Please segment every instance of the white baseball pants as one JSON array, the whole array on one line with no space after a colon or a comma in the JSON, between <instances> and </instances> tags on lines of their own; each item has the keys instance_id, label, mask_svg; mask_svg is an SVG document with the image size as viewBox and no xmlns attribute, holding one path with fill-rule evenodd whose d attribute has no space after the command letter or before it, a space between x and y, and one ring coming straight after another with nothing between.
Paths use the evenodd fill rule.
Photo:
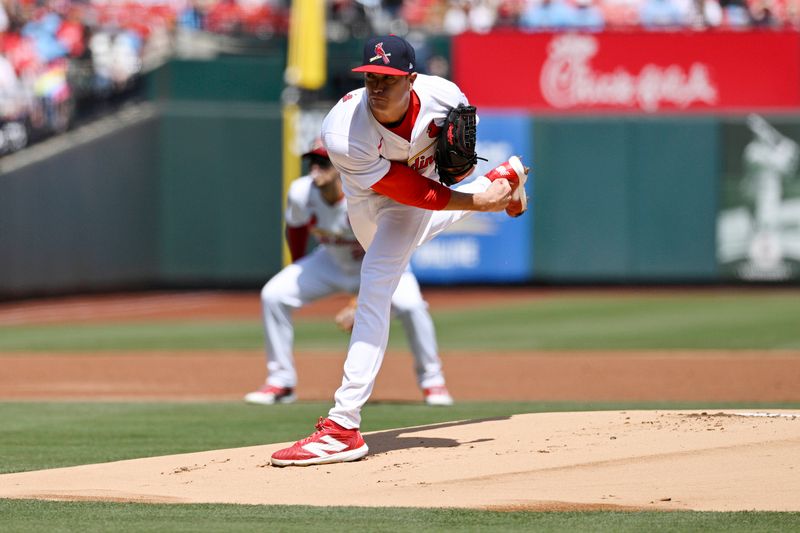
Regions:
<instances>
[{"instance_id":1,"label":"white baseball pants","mask_svg":"<svg viewBox=\"0 0 800 533\"><path fill-rule=\"evenodd\" d=\"M348 199L348 212L354 233L366 251L361 270L361 281L354 327L345 363L342 384L335 394L335 405L329 412L329 418L347 428L358 428L361 423L361 409L370 396L385 353L389 333L392 296L402 277L416 248L434 237L456 222L473 213L472 211L432 211L399 204L387 197L376 194L362 199ZM458 191L472 193L485 191L492 182L481 176L474 180L455 187Z\"/></svg>"}]
</instances>

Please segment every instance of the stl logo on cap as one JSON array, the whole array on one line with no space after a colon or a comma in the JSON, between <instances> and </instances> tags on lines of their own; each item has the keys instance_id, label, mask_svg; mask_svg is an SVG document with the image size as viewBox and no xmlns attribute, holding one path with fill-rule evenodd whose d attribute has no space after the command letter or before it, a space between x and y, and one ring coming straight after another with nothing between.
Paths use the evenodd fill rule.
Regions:
<instances>
[{"instance_id":1,"label":"stl logo on cap","mask_svg":"<svg viewBox=\"0 0 800 533\"><path fill-rule=\"evenodd\" d=\"M396 76L403 76L411 74L414 70L415 53L411 44L401 37L394 35L386 35L369 39L364 45L361 65L352 69L352 72L360 72Z\"/></svg>"},{"instance_id":2,"label":"stl logo on cap","mask_svg":"<svg viewBox=\"0 0 800 533\"><path fill-rule=\"evenodd\" d=\"M383 63L388 65L390 62L389 56L391 56L391 53L386 53L383 48L383 42L378 42L374 48L374 52L376 55L370 58L370 62L377 61L375 60L382 59Z\"/></svg>"}]
</instances>

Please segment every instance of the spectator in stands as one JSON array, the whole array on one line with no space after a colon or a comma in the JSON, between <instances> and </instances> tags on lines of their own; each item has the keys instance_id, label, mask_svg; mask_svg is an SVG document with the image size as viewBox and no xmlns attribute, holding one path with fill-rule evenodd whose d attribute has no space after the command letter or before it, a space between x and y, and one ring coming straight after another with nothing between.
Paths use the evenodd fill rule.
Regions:
<instances>
[{"instance_id":1,"label":"spectator in stands","mask_svg":"<svg viewBox=\"0 0 800 533\"><path fill-rule=\"evenodd\" d=\"M534 31L541 31L567 29L571 27L575 24L575 8L564 0L529 0L527 6L521 15L520 22L520 26L523 30Z\"/></svg>"},{"instance_id":2,"label":"spectator in stands","mask_svg":"<svg viewBox=\"0 0 800 533\"><path fill-rule=\"evenodd\" d=\"M61 24L61 19L59 15L53 12L45 14L40 20L33 19L27 22L23 27L21 33L23 37L30 39L34 42L36 53L43 63L48 63L56 59L67 56L67 51L63 44L58 40L56 34Z\"/></svg>"},{"instance_id":3,"label":"spectator in stands","mask_svg":"<svg viewBox=\"0 0 800 533\"><path fill-rule=\"evenodd\" d=\"M795 30L800 31L800 0L796 1L792 1L787 5L786 18L787 23L789 27Z\"/></svg>"},{"instance_id":4,"label":"spectator in stands","mask_svg":"<svg viewBox=\"0 0 800 533\"><path fill-rule=\"evenodd\" d=\"M749 5L749 12L752 26L758 28L776 29L781 26L781 21L777 18L773 4L768 0L753 0Z\"/></svg>"},{"instance_id":5,"label":"spectator in stands","mask_svg":"<svg viewBox=\"0 0 800 533\"><path fill-rule=\"evenodd\" d=\"M526 6L526 0L498 0L496 9L497 17L495 27L504 28L518 27L521 15Z\"/></svg>"},{"instance_id":6,"label":"spectator in stands","mask_svg":"<svg viewBox=\"0 0 800 533\"><path fill-rule=\"evenodd\" d=\"M784 17L787 26L796 30L800 30L800 0L786 0L784 6L785 10Z\"/></svg>"},{"instance_id":7,"label":"spectator in stands","mask_svg":"<svg viewBox=\"0 0 800 533\"><path fill-rule=\"evenodd\" d=\"M12 65L4 56L0 55L0 123L5 124L9 122L23 122L27 115L27 100L23 86ZM5 141L0 151L6 151L7 147Z\"/></svg>"},{"instance_id":8,"label":"spectator in stands","mask_svg":"<svg viewBox=\"0 0 800 533\"><path fill-rule=\"evenodd\" d=\"M444 15L442 22L442 26L445 33L452 35L456 35L468 31L472 31L478 33L487 33L494 28L497 18L497 12L493 3L487 0L453 0L449 2L449 6Z\"/></svg>"},{"instance_id":9,"label":"spectator in stands","mask_svg":"<svg viewBox=\"0 0 800 533\"><path fill-rule=\"evenodd\" d=\"M705 27L709 27L713 28L721 26L723 19L723 12L719 0L697 0L702 2L702 14Z\"/></svg>"},{"instance_id":10,"label":"spectator in stands","mask_svg":"<svg viewBox=\"0 0 800 533\"><path fill-rule=\"evenodd\" d=\"M203 29L205 25L205 16L204 12L200 6L198 0L190 0L178 13L176 22L179 27L189 30L198 31Z\"/></svg>"},{"instance_id":11,"label":"spectator in stands","mask_svg":"<svg viewBox=\"0 0 800 533\"><path fill-rule=\"evenodd\" d=\"M334 25L334 32L339 36L339 40L345 40L350 37L361 38L368 34L372 33L372 27L363 4L354 0L333 0L329 10L330 18Z\"/></svg>"},{"instance_id":12,"label":"spectator in stands","mask_svg":"<svg viewBox=\"0 0 800 533\"><path fill-rule=\"evenodd\" d=\"M76 8L67 10L66 15L57 29L55 34L56 38L66 51L69 57L77 58L82 56L85 52L86 43L85 36L85 26L81 19L81 14L80 10Z\"/></svg>"},{"instance_id":13,"label":"spectator in stands","mask_svg":"<svg viewBox=\"0 0 800 533\"><path fill-rule=\"evenodd\" d=\"M618 29L622 28L639 27L639 11L643 0L603 0L597 5L603 14L605 23L605 28Z\"/></svg>"},{"instance_id":14,"label":"spectator in stands","mask_svg":"<svg viewBox=\"0 0 800 533\"><path fill-rule=\"evenodd\" d=\"M11 22L5 6L4 2L0 1L0 33L8 31L11 25Z\"/></svg>"},{"instance_id":15,"label":"spectator in stands","mask_svg":"<svg viewBox=\"0 0 800 533\"><path fill-rule=\"evenodd\" d=\"M672 29L681 27L685 25L686 19L685 15L672 0L645 0L641 7L639 14L640 23L644 28L651 29Z\"/></svg>"},{"instance_id":16,"label":"spectator in stands","mask_svg":"<svg viewBox=\"0 0 800 533\"><path fill-rule=\"evenodd\" d=\"M237 35L241 33L242 29L242 20L243 12L235 0L219 0L212 4L206 15L206 30L215 33L230 35Z\"/></svg>"},{"instance_id":17,"label":"spectator in stands","mask_svg":"<svg viewBox=\"0 0 800 533\"><path fill-rule=\"evenodd\" d=\"M720 4L723 12L723 26L730 28L742 28L749 27L751 23L750 13L744 0L720 0Z\"/></svg>"},{"instance_id":18,"label":"spectator in stands","mask_svg":"<svg viewBox=\"0 0 800 533\"><path fill-rule=\"evenodd\" d=\"M468 6L466 1L456 0L450 2L442 21L442 26L445 33L449 35L457 35L466 32L469 28L469 19Z\"/></svg>"},{"instance_id":19,"label":"spectator in stands","mask_svg":"<svg viewBox=\"0 0 800 533\"><path fill-rule=\"evenodd\" d=\"M603 29L605 25L604 17L602 12L592 0L576 0L575 5L573 28L589 31L599 31Z\"/></svg>"},{"instance_id":20,"label":"spectator in stands","mask_svg":"<svg viewBox=\"0 0 800 533\"><path fill-rule=\"evenodd\" d=\"M719 27L722 23L722 10L719 4L719 0L689 0L678 4L682 11L686 13L685 19L687 27L697 30Z\"/></svg>"},{"instance_id":21,"label":"spectator in stands","mask_svg":"<svg viewBox=\"0 0 800 533\"><path fill-rule=\"evenodd\" d=\"M497 20L497 13L496 8L493 2L489 0L471 0L469 10L469 25L471 30L477 33L487 33L491 31Z\"/></svg>"}]
</instances>

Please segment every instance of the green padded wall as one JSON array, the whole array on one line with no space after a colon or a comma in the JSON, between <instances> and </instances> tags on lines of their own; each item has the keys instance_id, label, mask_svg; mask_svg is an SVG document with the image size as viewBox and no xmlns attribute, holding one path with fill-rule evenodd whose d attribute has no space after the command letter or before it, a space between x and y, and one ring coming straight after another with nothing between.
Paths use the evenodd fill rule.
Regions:
<instances>
[{"instance_id":1,"label":"green padded wall","mask_svg":"<svg viewBox=\"0 0 800 533\"><path fill-rule=\"evenodd\" d=\"M285 68L285 52L281 49L269 55L241 57L227 56L209 60L173 60L163 65L149 75L148 84L148 93L151 99L175 101L184 100L259 102L279 102L284 85L282 74Z\"/></svg>"},{"instance_id":2,"label":"green padded wall","mask_svg":"<svg viewBox=\"0 0 800 533\"><path fill-rule=\"evenodd\" d=\"M636 147L629 176L632 204L634 254L630 275L635 279L705 281L714 279L717 274L715 243L719 179L719 129L717 119L699 118L662 119L640 119L630 124L632 144Z\"/></svg>"},{"instance_id":3,"label":"green padded wall","mask_svg":"<svg viewBox=\"0 0 800 533\"><path fill-rule=\"evenodd\" d=\"M712 279L716 274L714 240L717 200L719 134L716 119L612 117L575 118L550 117L534 120L535 185L534 274L536 279L567 282L696 281Z\"/></svg>"},{"instance_id":4,"label":"green padded wall","mask_svg":"<svg viewBox=\"0 0 800 533\"><path fill-rule=\"evenodd\" d=\"M630 166L631 152L628 143L626 124L620 122L583 119L545 119L534 121L534 169L535 173L534 274L539 279L573 280L614 278L629 270L631 251L631 241L629 232L630 216L626 175Z\"/></svg>"},{"instance_id":5,"label":"green padded wall","mask_svg":"<svg viewBox=\"0 0 800 533\"><path fill-rule=\"evenodd\" d=\"M160 209L161 215L159 251L162 278L168 283L252 284L264 281L281 268L282 206L281 114L278 105L202 102L198 103L173 103L163 108L160 135Z\"/></svg>"},{"instance_id":6,"label":"green padded wall","mask_svg":"<svg viewBox=\"0 0 800 533\"><path fill-rule=\"evenodd\" d=\"M46 158L9 170L6 164L0 178L0 298L148 285L157 279L156 239L159 216L157 197L156 144L158 119L154 116L85 143L76 142Z\"/></svg>"}]
</instances>

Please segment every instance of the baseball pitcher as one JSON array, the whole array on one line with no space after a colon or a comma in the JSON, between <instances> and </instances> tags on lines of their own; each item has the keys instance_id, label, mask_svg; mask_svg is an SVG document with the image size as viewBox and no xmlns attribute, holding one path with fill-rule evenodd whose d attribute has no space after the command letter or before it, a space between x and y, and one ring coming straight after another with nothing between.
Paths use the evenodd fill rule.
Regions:
<instances>
[{"instance_id":1,"label":"baseball pitcher","mask_svg":"<svg viewBox=\"0 0 800 533\"><path fill-rule=\"evenodd\" d=\"M440 77L417 74L414 48L404 39L393 34L369 39L364 48L362 65L353 70L364 74L364 87L344 95L323 120L321 136L332 163L341 174L350 222L355 236L366 251L361 270L361 288L341 385L334 395L334 405L326 418L320 418L315 432L291 446L273 453L271 460L274 466L307 465L358 460L368 454L368 447L360 432L361 410L372 392L388 341L392 297L416 248L474 211L505 211L510 216L520 216L528 207L524 189L528 170L516 155L485 175L466 180L475 167L475 111L457 85Z\"/></svg>"}]
</instances>

